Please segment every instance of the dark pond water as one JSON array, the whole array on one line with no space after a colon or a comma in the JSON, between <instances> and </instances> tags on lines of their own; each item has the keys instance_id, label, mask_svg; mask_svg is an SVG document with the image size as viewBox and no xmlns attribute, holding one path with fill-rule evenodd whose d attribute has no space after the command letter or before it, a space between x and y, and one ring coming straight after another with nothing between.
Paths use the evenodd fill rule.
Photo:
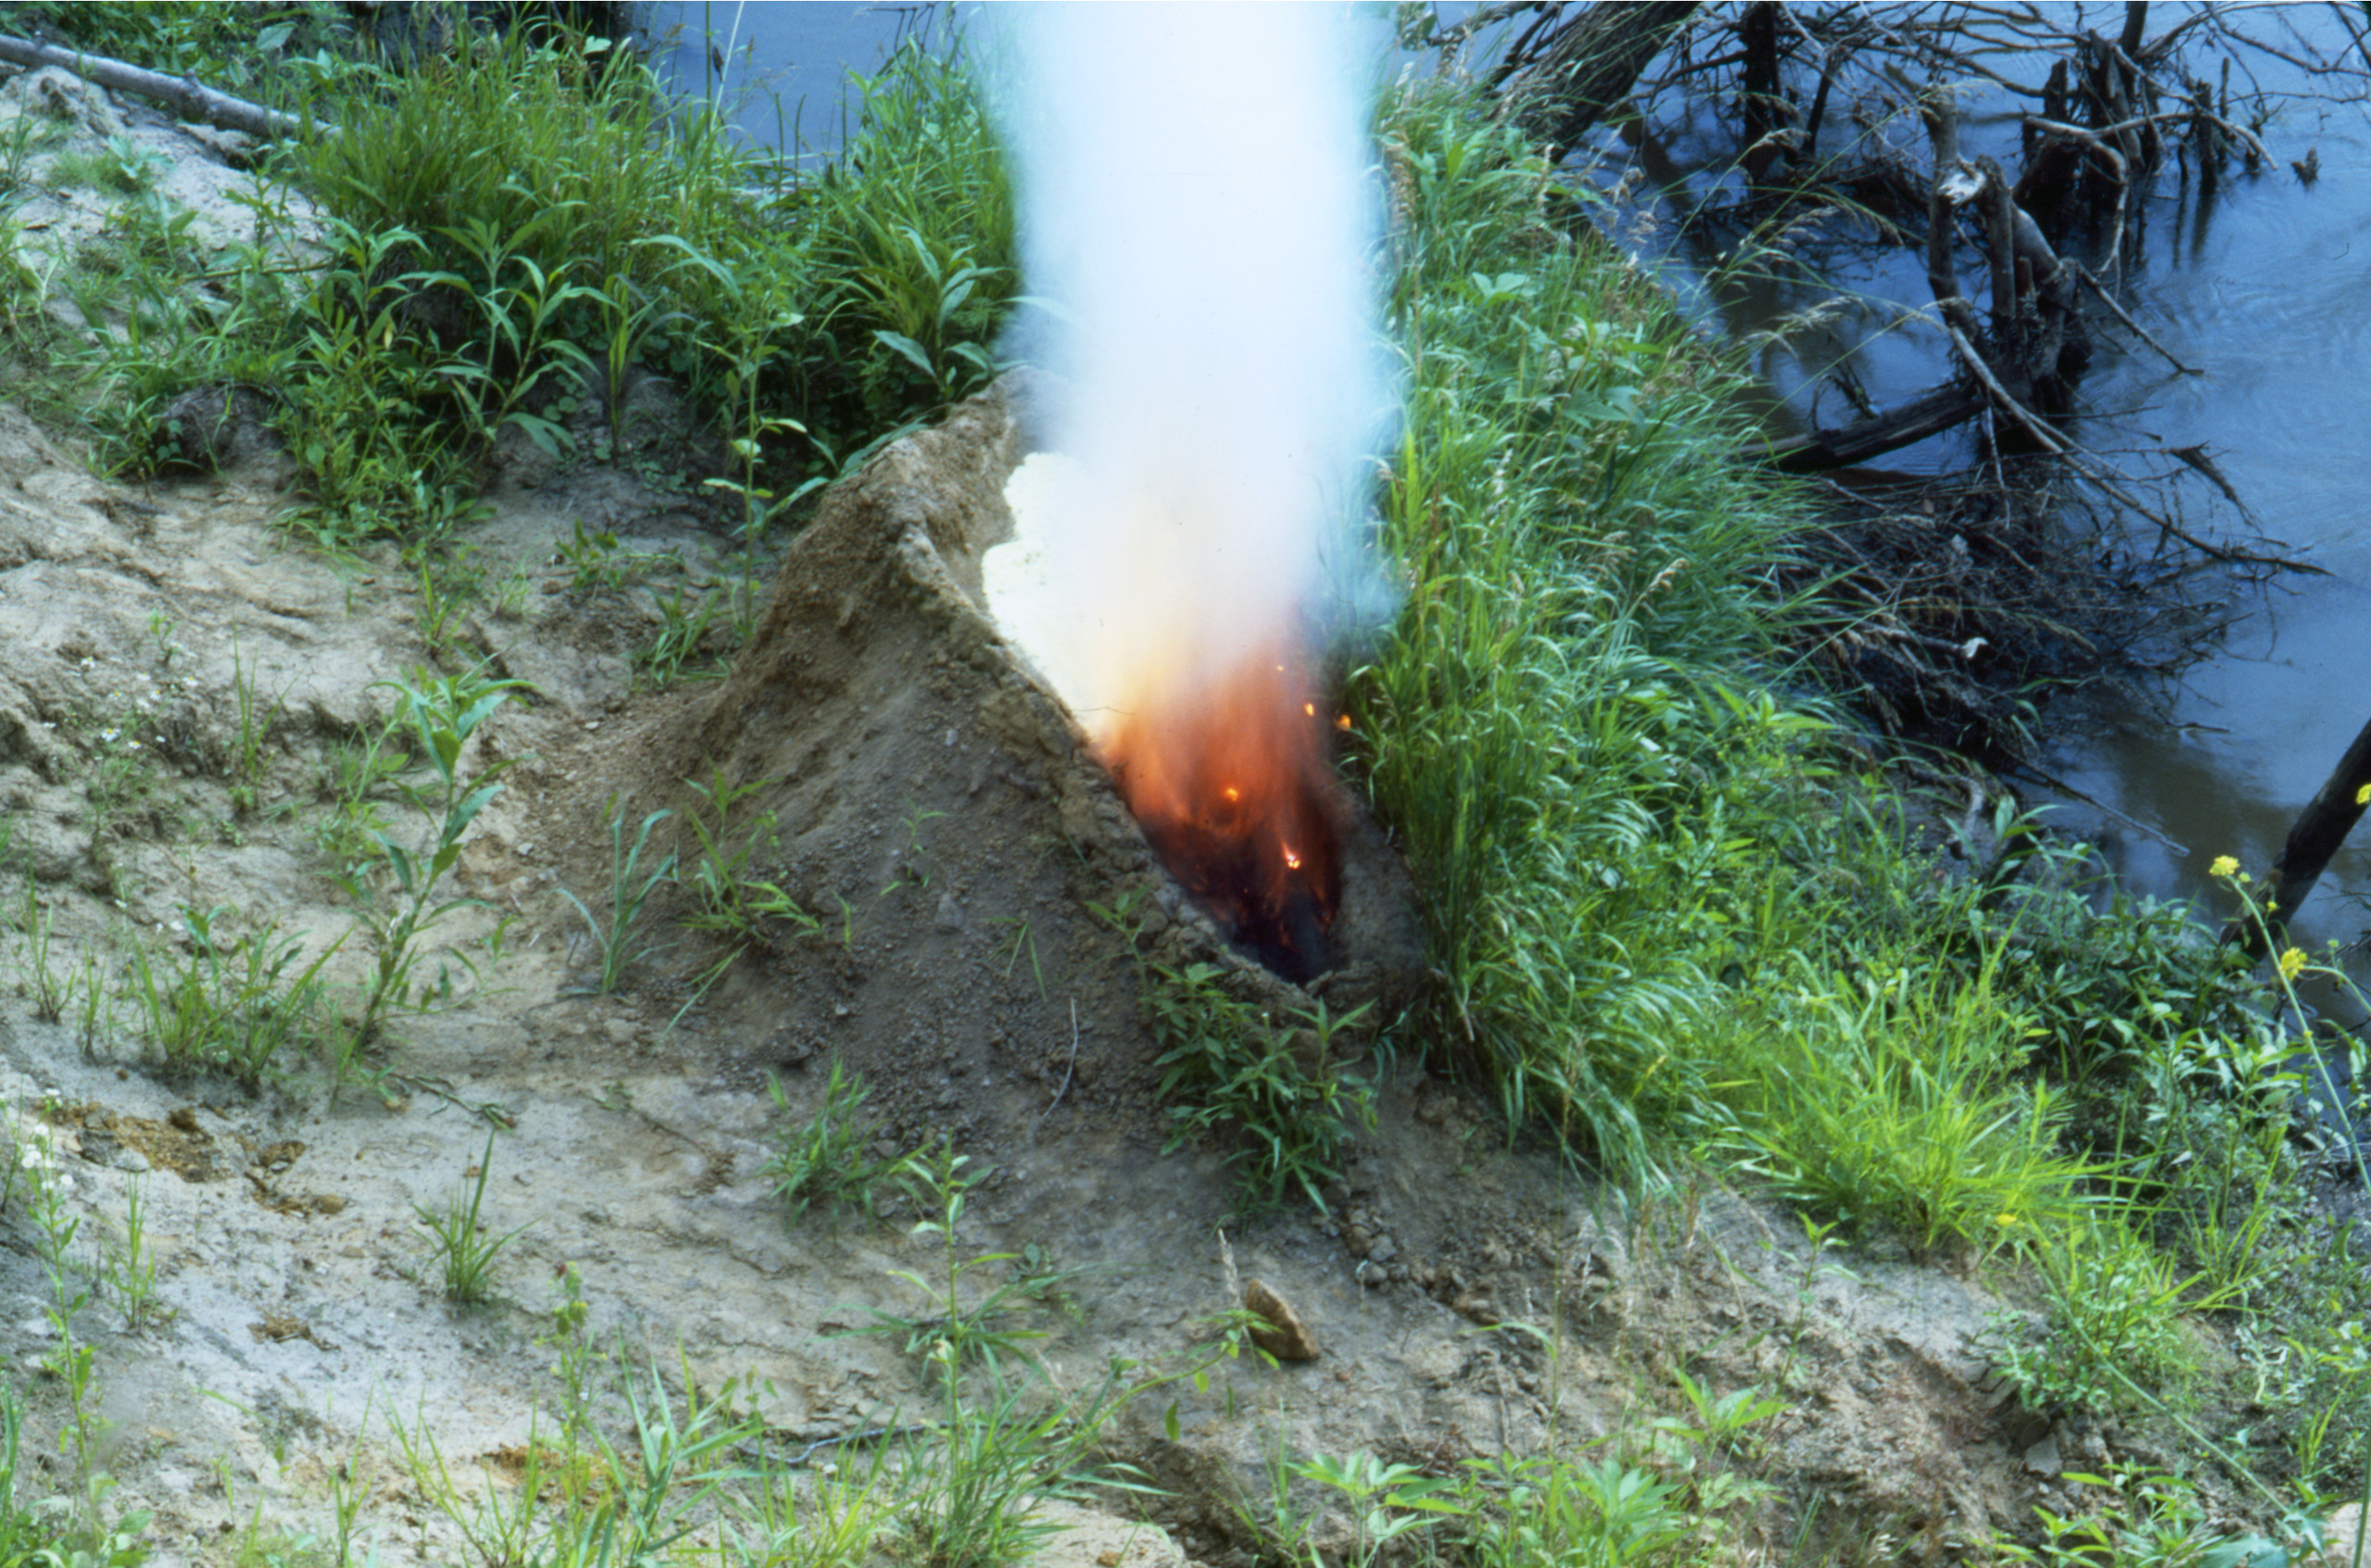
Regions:
<instances>
[{"instance_id":1,"label":"dark pond water","mask_svg":"<svg viewBox=\"0 0 2371 1568\"><path fill-rule=\"evenodd\" d=\"M664 0L642 7L639 25L657 46L652 62L677 92L687 97L710 97L725 107L745 136L756 144L828 154L841 142L843 96L850 72L874 72L901 40L918 33L941 38L981 8L975 6L848 4L842 0L760 0L757 3L719 3L715 0Z\"/></svg>"}]
</instances>

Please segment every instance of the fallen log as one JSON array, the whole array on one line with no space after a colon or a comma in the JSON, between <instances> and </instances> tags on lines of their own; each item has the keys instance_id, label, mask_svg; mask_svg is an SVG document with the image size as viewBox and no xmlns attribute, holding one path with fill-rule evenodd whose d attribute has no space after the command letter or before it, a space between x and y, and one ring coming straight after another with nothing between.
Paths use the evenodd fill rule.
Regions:
<instances>
[{"instance_id":1,"label":"fallen log","mask_svg":"<svg viewBox=\"0 0 2371 1568\"><path fill-rule=\"evenodd\" d=\"M181 118L266 139L303 133L313 122L207 88L192 78L177 78L118 60L0 33L0 60L30 69L55 67L72 72L109 91L130 94L159 102Z\"/></svg>"},{"instance_id":2,"label":"fallen log","mask_svg":"<svg viewBox=\"0 0 2371 1568\"><path fill-rule=\"evenodd\" d=\"M1988 399L1974 388L1955 381L1938 386L1890 410L1835 430L1815 431L1737 456L1743 460L1757 461L1788 472L1811 472L1859 465L1951 429L1985 409Z\"/></svg>"}]
</instances>

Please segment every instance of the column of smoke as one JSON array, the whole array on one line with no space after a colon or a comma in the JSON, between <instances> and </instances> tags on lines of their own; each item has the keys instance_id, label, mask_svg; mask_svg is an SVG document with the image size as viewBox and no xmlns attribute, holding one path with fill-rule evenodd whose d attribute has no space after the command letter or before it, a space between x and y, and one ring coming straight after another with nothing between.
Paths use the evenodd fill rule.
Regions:
<instances>
[{"instance_id":1,"label":"column of smoke","mask_svg":"<svg viewBox=\"0 0 2371 1568\"><path fill-rule=\"evenodd\" d=\"M1027 294L1044 304L1018 347L1064 378L1045 443L1073 463L1022 485L1037 580L997 611L1078 715L1164 856L1206 902L1226 900L1195 876L1260 880L1300 871L1325 774L1325 719L1307 671L1320 642L1388 608L1381 580L1356 544L1386 392L1374 325L1372 258L1379 215L1361 87L1374 55L1345 6L1045 6L1002 14L1011 56L1003 120L1013 147ZM1236 871L1187 872L1173 852L1179 834L1260 838ZM1261 769L1302 775L1284 799L1232 809Z\"/></svg>"}]
</instances>

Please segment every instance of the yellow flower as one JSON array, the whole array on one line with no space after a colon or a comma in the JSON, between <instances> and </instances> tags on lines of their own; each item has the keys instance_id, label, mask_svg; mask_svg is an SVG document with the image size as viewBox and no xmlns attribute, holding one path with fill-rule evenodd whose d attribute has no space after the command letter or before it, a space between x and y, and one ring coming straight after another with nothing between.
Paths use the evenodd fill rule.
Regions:
<instances>
[{"instance_id":1,"label":"yellow flower","mask_svg":"<svg viewBox=\"0 0 2371 1568\"><path fill-rule=\"evenodd\" d=\"M2285 950L2279 955L2278 965L2281 975L2286 980L2293 981L2305 965L2306 956L2301 948L2292 947Z\"/></svg>"},{"instance_id":2,"label":"yellow flower","mask_svg":"<svg viewBox=\"0 0 2371 1568\"><path fill-rule=\"evenodd\" d=\"M2017 1216L2013 1213L2004 1212L1996 1216L1996 1224L2004 1228L2016 1225L2019 1222Z\"/></svg>"},{"instance_id":3,"label":"yellow flower","mask_svg":"<svg viewBox=\"0 0 2371 1568\"><path fill-rule=\"evenodd\" d=\"M2214 859L2210 867L2210 875L2217 879L2227 878L2235 874L2239 869L2239 863L2234 856L2225 855Z\"/></svg>"}]
</instances>

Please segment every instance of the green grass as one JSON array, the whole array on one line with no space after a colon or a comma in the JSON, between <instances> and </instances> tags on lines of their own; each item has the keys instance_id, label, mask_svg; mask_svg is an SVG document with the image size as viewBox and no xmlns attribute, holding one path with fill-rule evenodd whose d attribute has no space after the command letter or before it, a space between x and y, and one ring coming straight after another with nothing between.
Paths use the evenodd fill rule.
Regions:
<instances>
[{"instance_id":1,"label":"green grass","mask_svg":"<svg viewBox=\"0 0 2371 1568\"><path fill-rule=\"evenodd\" d=\"M880 1129L863 1110L872 1092L859 1077L834 1061L815 1110L803 1123L789 1122L779 1131L780 1148L763 1168L794 1224L818 1201L830 1210L857 1207L869 1218L878 1219L882 1196L901 1190L910 1157L904 1155L878 1156L869 1151ZM778 1111L788 1118L791 1105L779 1079L769 1075L769 1089Z\"/></svg>"},{"instance_id":2,"label":"green grass","mask_svg":"<svg viewBox=\"0 0 2371 1568\"><path fill-rule=\"evenodd\" d=\"M490 1130L485 1148L468 1178L450 1191L442 1210L414 1204L419 1224L428 1233L429 1249L446 1298L459 1305L475 1305L493 1298L492 1264L501 1250L531 1226L532 1221L500 1236L488 1233L480 1218L489 1179L496 1135Z\"/></svg>"},{"instance_id":3,"label":"green grass","mask_svg":"<svg viewBox=\"0 0 2371 1568\"><path fill-rule=\"evenodd\" d=\"M1756 587L1793 514L1785 496L1711 456L1737 434L1725 400L1737 383L1700 346L1666 299L1602 248L1560 185L1461 98L1424 93L1388 107L1382 126L1395 186L1404 196L1391 324L1405 367L1407 409L1383 505L1385 543L1411 583L1392 640L1349 684L1357 761L1381 814L1404 835L1443 974L1436 1034L1473 1042L1497 1080L1512 1121L1549 1120L1617 1173L1637 1176L1650 1169L1649 1120L1709 1098L1704 1065L1671 1047L1711 1016L1716 962L1746 919L1729 891L1755 859L1786 852L1795 806L1819 781L1799 754L1821 726L1757 689L1781 606Z\"/></svg>"}]
</instances>

